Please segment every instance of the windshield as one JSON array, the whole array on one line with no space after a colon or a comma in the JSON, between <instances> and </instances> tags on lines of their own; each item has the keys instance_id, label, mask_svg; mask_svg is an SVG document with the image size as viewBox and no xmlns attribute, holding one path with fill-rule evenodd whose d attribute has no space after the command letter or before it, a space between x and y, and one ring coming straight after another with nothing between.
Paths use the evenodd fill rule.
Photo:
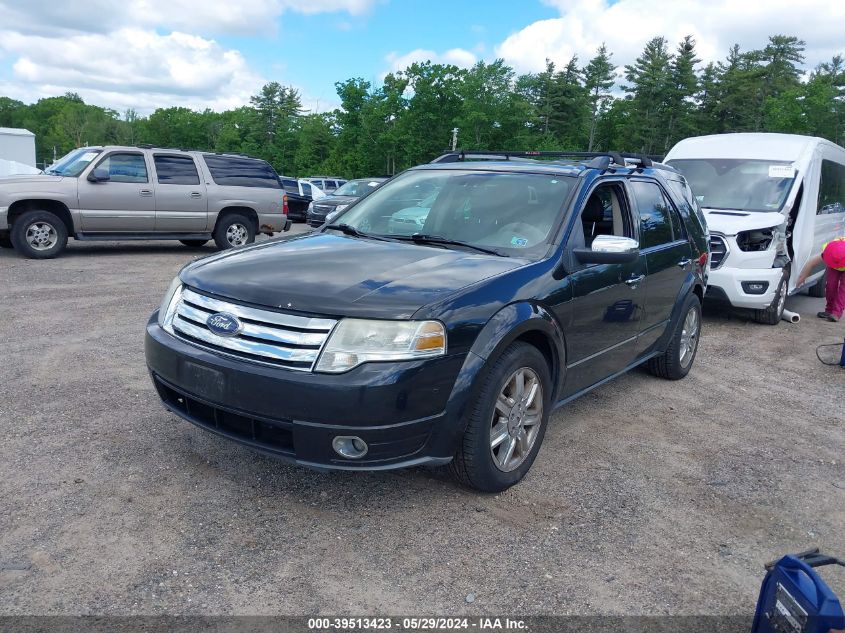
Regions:
<instances>
[{"instance_id":1,"label":"windshield","mask_svg":"<svg viewBox=\"0 0 845 633\"><path fill-rule=\"evenodd\" d=\"M64 176L77 177L101 151L99 149L81 148L70 152L48 167L44 173Z\"/></svg>"},{"instance_id":2,"label":"windshield","mask_svg":"<svg viewBox=\"0 0 845 633\"><path fill-rule=\"evenodd\" d=\"M334 196L342 196L361 197L371 192L383 183L378 181L362 179L350 181L338 188L333 193Z\"/></svg>"},{"instance_id":3,"label":"windshield","mask_svg":"<svg viewBox=\"0 0 845 633\"><path fill-rule=\"evenodd\" d=\"M566 176L536 174L426 169L406 172L358 203L334 221L349 225L361 232L401 239L416 235L435 236L479 247L494 249L501 254L524 257L540 257L546 253L550 234L573 187L574 179Z\"/></svg>"},{"instance_id":4,"label":"windshield","mask_svg":"<svg viewBox=\"0 0 845 633\"><path fill-rule=\"evenodd\" d=\"M780 211L787 197L795 177L795 170L789 162L777 161L734 159L680 159L667 162L676 168L687 178L696 198L702 207L713 209L732 209L748 211Z\"/></svg>"}]
</instances>

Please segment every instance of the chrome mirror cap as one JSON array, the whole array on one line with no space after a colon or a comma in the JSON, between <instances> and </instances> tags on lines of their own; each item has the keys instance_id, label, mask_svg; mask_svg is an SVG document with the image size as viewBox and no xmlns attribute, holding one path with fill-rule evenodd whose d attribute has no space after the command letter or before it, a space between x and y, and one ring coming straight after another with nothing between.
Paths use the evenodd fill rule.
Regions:
<instances>
[{"instance_id":1,"label":"chrome mirror cap","mask_svg":"<svg viewBox=\"0 0 845 633\"><path fill-rule=\"evenodd\" d=\"M639 248L638 241L631 238L619 236L607 235L597 235L592 242L591 247L592 252L613 253L631 253L636 252Z\"/></svg>"}]
</instances>

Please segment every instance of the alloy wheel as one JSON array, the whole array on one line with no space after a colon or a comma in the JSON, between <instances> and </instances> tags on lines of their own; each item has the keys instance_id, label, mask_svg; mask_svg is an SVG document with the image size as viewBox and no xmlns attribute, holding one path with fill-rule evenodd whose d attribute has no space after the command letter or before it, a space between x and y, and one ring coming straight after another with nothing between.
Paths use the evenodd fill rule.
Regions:
<instances>
[{"instance_id":1,"label":"alloy wheel","mask_svg":"<svg viewBox=\"0 0 845 633\"><path fill-rule=\"evenodd\" d=\"M227 228L226 235L227 242L234 247L245 245L247 243L248 235L247 227L239 223L233 223Z\"/></svg>"},{"instance_id":2,"label":"alloy wheel","mask_svg":"<svg viewBox=\"0 0 845 633\"><path fill-rule=\"evenodd\" d=\"M491 422L490 439L490 448L494 463L500 471L509 472L519 467L530 454L538 436L543 415L543 401L542 384L537 373L529 367L523 367L515 370L506 381L497 398Z\"/></svg>"},{"instance_id":3,"label":"alloy wheel","mask_svg":"<svg viewBox=\"0 0 845 633\"><path fill-rule=\"evenodd\" d=\"M27 227L25 234L26 241L34 250L41 251L51 250L57 243L59 238L55 227L46 222L40 221L33 223Z\"/></svg>"},{"instance_id":4,"label":"alloy wheel","mask_svg":"<svg viewBox=\"0 0 845 633\"><path fill-rule=\"evenodd\" d=\"M688 312L684 320L679 344L680 363L684 368L688 367L692 361L697 347L700 327L700 321L698 311L693 307Z\"/></svg>"}]
</instances>

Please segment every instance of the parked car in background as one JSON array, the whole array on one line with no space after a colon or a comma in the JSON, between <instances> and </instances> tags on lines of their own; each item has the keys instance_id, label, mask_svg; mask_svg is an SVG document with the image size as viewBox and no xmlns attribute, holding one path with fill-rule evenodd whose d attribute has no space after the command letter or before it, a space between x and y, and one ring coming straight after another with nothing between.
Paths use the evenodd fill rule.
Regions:
<instances>
[{"instance_id":1,"label":"parked car in background","mask_svg":"<svg viewBox=\"0 0 845 633\"><path fill-rule=\"evenodd\" d=\"M39 259L54 257L63 251L70 236L78 240L178 240L189 247L198 247L213 239L220 249L246 245L253 242L257 233L271 234L289 230L285 197L276 173L267 162L239 155L217 154L148 147L105 146L81 148L73 151L45 170L44 174L0 179L0 247L13 247L24 256Z\"/></svg>"},{"instance_id":2,"label":"parked car in background","mask_svg":"<svg viewBox=\"0 0 845 633\"><path fill-rule=\"evenodd\" d=\"M330 176L314 176L300 179L319 187L318 188L323 192L327 194L333 193L338 188L347 182L345 178Z\"/></svg>"},{"instance_id":3,"label":"parked car in background","mask_svg":"<svg viewBox=\"0 0 845 633\"><path fill-rule=\"evenodd\" d=\"M420 231L424 225L431 207L437 197L437 190L426 198L417 203L416 205L402 209L392 214L388 224L388 230L390 234L405 235L410 235Z\"/></svg>"},{"instance_id":4,"label":"parked car in background","mask_svg":"<svg viewBox=\"0 0 845 633\"><path fill-rule=\"evenodd\" d=\"M350 180L339 188L332 194L320 200L314 202L309 206L307 214L307 222L309 226L316 227L322 226L326 221L327 216L335 217L355 201L377 189L387 178L378 177Z\"/></svg>"},{"instance_id":5,"label":"parked car in background","mask_svg":"<svg viewBox=\"0 0 845 633\"><path fill-rule=\"evenodd\" d=\"M735 307L753 309L757 322L775 325L781 320L786 296L799 290L795 285L798 275L810 257L820 252L825 243L845 233L845 149L825 139L785 134L755 133L738 133L689 138L675 144L664 160L684 174L706 215L712 252L711 272L707 298L727 303ZM824 297L825 276L823 264L807 279L811 296Z\"/></svg>"},{"instance_id":6,"label":"parked car in background","mask_svg":"<svg viewBox=\"0 0 845 633\"><path fill-rule=\"evenodd\" d=\"M289 178L280 175L280 181L288 197L288 215L291 220L306 221L308 207L313 200L318 200L324 198L327 194L323 193L319 188L306 181Z\"/></svg>"},{"instance_id":7,"label":"parked car in background","mask_svg":"<svg viewBox=\"0 0 845 633\"><path fill-rule=\"evenodd\" d=\"M440 163L420 166L400 174L344 211L340 223L289 240L265 243L231 255L206 258L183 267L147 324L145 350L152 381L166 408L197 426L272 456L321 469L374 470L449 463L458 480L481 491L501 491L525 476L539 451L552 410L642 363L661 378L681 379L690 371L697 352L709 249L703 219L682 174L642 157L631 163L618 154L557 162L506 160L473 163L469 154L452 154ZM421 229L412 235L389 234L390 219L423 191L438 190Z\"/></svg>"}]
</instances>

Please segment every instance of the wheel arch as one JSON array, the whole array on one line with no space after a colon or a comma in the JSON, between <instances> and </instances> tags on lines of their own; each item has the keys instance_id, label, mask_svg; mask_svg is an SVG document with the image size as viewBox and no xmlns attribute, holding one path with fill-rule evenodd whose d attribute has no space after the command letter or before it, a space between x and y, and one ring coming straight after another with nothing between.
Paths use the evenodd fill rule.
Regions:
<instances>
[{"instance_id":1,"label":"wheel arch","mask_svg":"<svg viewBox=\"0 0 845 633\"><path fill-rule=\"evenodd\" d=\"M222 220L226 217L235 214L242 214L249 218L253 223L255 232L258 233L259 223L258 214L254 209L248 206L234 205L222 207L222 209L218 212L213 231L216 230Z\"/></svg>"},{"instance_id":2,"label":"wheel arch","mask_svg":"<svg viewBox=\"0 0 845 633\"><path fill-rule=\"evenodd\" d=\"M45 211L53 213L62 221L66 228L69 236L74 235L73 219L69 209L65 204L59 201L51 199L41 199L36 198L30 199L17 200L9 206L8 217L8 221L10 228L20 216L29 211Z\"/></svg>"}]
</instances>

